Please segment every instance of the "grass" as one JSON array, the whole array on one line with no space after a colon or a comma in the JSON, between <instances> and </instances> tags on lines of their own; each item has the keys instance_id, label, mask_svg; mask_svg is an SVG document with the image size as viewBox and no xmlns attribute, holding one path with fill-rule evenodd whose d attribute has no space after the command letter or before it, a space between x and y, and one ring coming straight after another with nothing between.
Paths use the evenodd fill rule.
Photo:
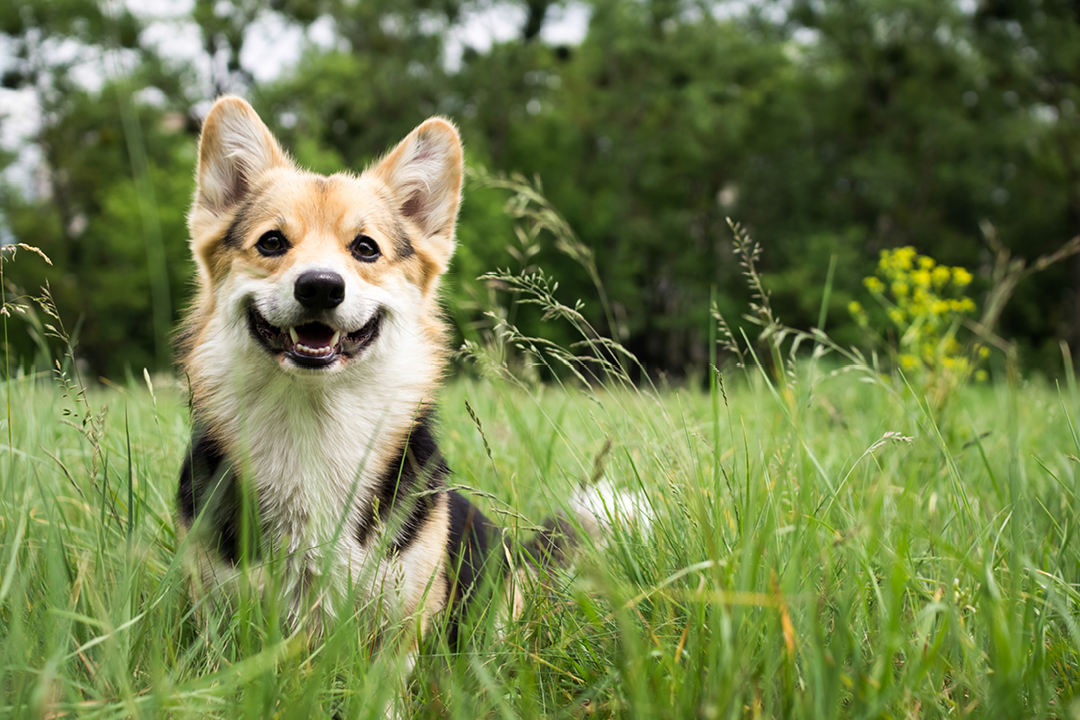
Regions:
<instances>
[{"instance_id":1,"label":"grass","mask_svg":"<svg viewBox=\"0 0 1080 720\"><path fill-rule=\"evenodd\" d=\"M403 716L468 718L555 717L725 718L760 717L1075 717L1074 695L1080 675L1080 544L1077 539L1077 395L1036 380L963 388L944 411L931 412L914 394L853 372L826 378L815 365L803 364L796 381L774 388L758 370L732 370L711 393L690 389L569 388L464 379L451 382L441 396L441 438L457 484L480 490L479 504L523 534L598 470L621 486L645 493L655 517L650 530L615 529L605 547L586 547L574 571L532 595L523 618L496 632L481 632L460 656L435 642L425 646L400 707ZM314 639L281 623L272 600L242 599L198 622L185 589L173 516L174 485L189 433L186 395L176 381L131 379L121 387L93 389L83 396L52 381L20 377L5 386L14 446L0 449L0 713L15 717L385 717L385 707L401 694L401 654L371 651L363 609Z\"/></svg>"},{"instance_id":2,"label":"grass","mask_svg":"<svg viewBox=\"0 0 1080 720\"><path fill-rule=\"evenodd\" d=\"M411 674L405 669L413 628L406 622L377 627L375 602L358 600L356 614L329 622L317 636L288 624L272 593L216 605L188 594L172 499L190 431L186 390L173 378L130 377L121 385L84 387L70 374L9 377L0 387L6 411L0 455L0 714L13 717L420 718L612 717L625 718L796 718L1079 717L1080 708L1080 542L1076 539L1080 400L1072 374L1065 389L1003 371L1000 383L961 387L882 376L860 352L837 347L821 332L802 333L777 322L754 264L761 250L735 225L735 246L754 298L749 319L763 330L757 346L739 339L714 308L719 343L747 364L693 385L632 387L624 367L635 362L588 325L579 309L556 301L557 283L537 271L486 275L584 338L573 351L521 336L503 314L491 313L492 328L464 349L487 379L454 379L441 393L441 443L457 484L519 537L562 506L582 483L602 476L646 498L652 523L612 528L603 544L583 548L572 570L528 591L524 615L508 623L486 613L464 651L454 653L436 636L423 644ZM592 257L553 208L521 180L480 178L517 194L508 209L533 238L547 232L598 281ZM560 368L568 384L538 382L539 364ZM65 342L63 327L41 326ZM591 371L606 382L585 382Z\"/></svg>"}]
</instances>

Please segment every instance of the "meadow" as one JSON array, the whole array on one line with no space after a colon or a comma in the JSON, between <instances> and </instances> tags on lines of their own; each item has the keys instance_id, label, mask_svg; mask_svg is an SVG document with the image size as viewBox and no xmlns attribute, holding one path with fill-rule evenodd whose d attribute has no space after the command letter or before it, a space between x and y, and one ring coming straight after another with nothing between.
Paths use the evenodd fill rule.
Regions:
<instances>
[{"instance_id":1,"label":"meadow","mask_svg":"<svg viewBox=\"0 0 1080 720\"><path fill-rule=\"evenodd\" d=\"M754 12L702 12L694 2L530 2L520 35L445 61L469 18L506 2L198 2L158 17L136 13L136 3L19 0L0 5L0 85L35 107L37 129L0 150L0 311L4 355L0 391L0 717L341 718L1080 718L1080 543L1077 532L1080 397L1062 332L1079 326L1066 259L1080 251L1074 174L1062 151L1080 144L1079 15L1068 3L954 3L908 0L714 2ZM500 606L479 618L465 647L452 650L436 631L410 660L410 623L378 624L371 600L311 633L311 617L290 624L272 593L221 604L189 594L173 499L192 424L184 380L170 375L170 332L191 288L185 224L203 101L228 90L248 96L302 165L324 173L362 167L433 112L455 118L469 147L470 179L444 299L457 331L469 339L438 399L441 445L456 485L521 539L590 483L608 482L643 499L648 523L616 517L601 542L586 542L568 569L527 587L524 615L509 621ZM276 78L256 77L267 19L319 40ZM554 45L539 34L546 19L583 5L593 14L581 42ZM753 264L760 251L729 215L770 241L769 291ZM195 37L188 63L161 51ZM637 348L645 370L616 343ZM720 316L744 313L734 330Z\"/></svg>"},{"instance_id":2,"label":"meadow","mask_svg":"<svg viewBox=\"0 0 1080 720\"><path fill-rule=\"evenodd\" d=\"M198 612L186 590L174 517L175 482L189 434L188 398L180 381L132 374L123 384L81 389L73 375L15 375L2 385L6 410L0 459L0 712L10 717L385 717L390 705L403 717L629 717L648 718L1075 717L1080 708L1073 698L1080 675L1080 545L1076 538L1078 389L1014 375L961 388L943 405L930 403L916 385L869 371L807 360L788 375L730 366L707 385L548 384L492 375L451 380L440 396L441 439L456 483L522 538L583 484L601 477L646 498L650 524L616 524L603 545L583 547L573 568L532 589L523 618L482 629L459 654L437 640L425 643L407 687L401 685L403 654L374 649L362 607L315 638L282 622L272 601L256 598Z\"/></svg>"}]
</instances>

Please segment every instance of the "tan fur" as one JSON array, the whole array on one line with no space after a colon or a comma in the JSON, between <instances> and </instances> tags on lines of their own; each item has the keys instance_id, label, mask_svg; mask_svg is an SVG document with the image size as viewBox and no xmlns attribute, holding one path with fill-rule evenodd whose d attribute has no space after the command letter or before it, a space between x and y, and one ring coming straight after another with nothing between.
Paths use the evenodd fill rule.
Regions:
<instances>
[{"instance_id":1,"label":"tan fur","mask_svg":"<svg viewBox=\"0 0 1080 720\"><path fill-rule=\"evenodd\" d=\"M347 253L346 246L360 231L373 237L385 254L394 254L395 220L400 221L409 236L425 240L415 245L415 257L398 261L391 271L421 288L426 299L423 322L430 340L442 347L446 335L437 301L438 278L446 269L454 247L454 226L462 176L459 172L449 192L455 199L453 210L427 227L399 211L410 199L406 194L411 188L391 188L394 167L401 159L408 142L404 141L368 171L359 176L343 173L326 177L298 170L248 103L234 96L219 99L206 118L201 136L195 196L188 218L192 252L198 268L198 293L181 332L180 361L185 372L188 353L203 324L214 311L213 285L229 272L279 272L288 265L275 259L261 258L252 248L261 231L279 224L289 237L302 237L301 254L310 257L324 252ZM252 223L245 228L245 243L239 251L223 247L221 242L244 196L224 197L223 192L207 197L205 180L212 175L228 176L215 168L225 160L221 151L236 151L220 142L223 127L242 119L258 124L270 151L257 154L256 161L245 166L250 175L240 180L258 200ZM454 150L450 163L460 168L463 160L456 128L446 119L430 118L409 136L447 136ZM375 269L359 268L369 282L385 280L386 266ZM302 257L290 256L289 265Z\"/></svg>"},{"instance_id":2,"label":"tan fur","mask_svg":"<svg viewBox=\"0 0 1080 720\"><path fill-rule=\"evenodd\" d=\"M462 150L456 129L447 119L428 119L373 167L358 175L341 173L326 177L298 169L248 104L237 97L220 98L206 118L200 141L196 191L188 218L192 253L198 268L198 292L178 337L179 364L190 384L196 415L220 451L233 458L253 458L251 473L268 521L271 540L293 554L314 553L312 562L297 571L300 585L329 551L317 549L334 512L359 513L374 478L387 467L401 438L407 437L416 416L431 402L445 370L445 332L438 299L438 282L452 255L462 176ZM308 267L330 267L345 275L357 318L379 301L387 315L379 341L357 358L342 357L331 371L298 370L281 356L279 372L244 333L244 305L288 297L295 273ZM418 616L422 629L441 608L446 592L445 553L448 519L445 497L441 497L427 524L406 551L391 560L371 556L364 547L342 541L343 573L356 576L364 566L374 570L373 591L386 581L396 583L397 612ZM319 442L336 444L325 437L351 412L368 414L363 428L371 434L362 456L325 469L326 481L321 480ZM210 559L214 551L195 543L192 573L205 588L231 584L233 571ZM267 258L255 246L268 231L280 231L291 245L287 253ZM382 255L375 263L359 262L349 248L360 234L375 240ZM266 434L280 434L279 442L312 454L294 462L313 477L289 483L298 471ZM381 346L398 342L403 371ZM351 481L357 488L355 509L343 498ZM339 398L355 398L348 407L338 407Z\"/></svg>"},{"instance_id":3,"label":"tan fur","mask_svg":"<svg viewBox=\"0 0 1080 720\"><path fill-rule=\"evenodd\" d=\"M289 621L317 634L327 618L350 616L359 606L374 605L372 637L381 637L393 621L403 621L407 649L451 603L446 630L453 643L472 603L486 614L486 579L504 579L509 616L518 617L536 583L538 567L561 559L559 539L574 535L565 520L557 520L528 547L513 544L463 496L445 486L447 471L428 423L446 362L445 331L438 299L439 280L452 258L462 182L462 149L455 127L445 119L429 118L364 173L321 176L296 167L246 101L228 96L216 102L206 119L200 140L196 190L188 218L192 253L198 268L198 290L177 342L180 366L191 386L194 418L191 450L181 470L177 496L180 528L194 596L214 603L240 595L273 593L283 600ZM251 507L260 537L240 540L245 528L237 509Z\"/></svg>"}]
</instances>

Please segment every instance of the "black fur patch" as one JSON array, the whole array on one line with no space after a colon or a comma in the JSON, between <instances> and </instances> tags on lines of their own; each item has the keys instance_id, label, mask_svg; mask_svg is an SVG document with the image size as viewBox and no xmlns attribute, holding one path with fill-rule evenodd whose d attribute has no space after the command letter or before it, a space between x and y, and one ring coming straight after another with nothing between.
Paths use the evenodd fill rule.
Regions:
<instances>
[{"instance_id":1,"label":"black fur patch","mask_svg":"<svg viewBox=\"0 0 1080 720\"><path fill-rule=\"evenodd\" d=\"M471 610L478 595L492 588L492 582L502 575L502 553L493 556L493 549L501 546L501 530L465 497L452 489L448 492L449 508L449 532L447 540L447 548L449 559L447 591L447 604L450 609L447 638L451 648L459 649L461 624L469 619Z\"/></svg>"},{"instance_id":2,"label":"black fur patch","mask_svg":"<svg viewBox=\"0 0 1080 720\"><path fill-rule=\"evenodd\" d=\"M256 209L267 195L267 186L257 186L247 190L236 199L240 204L222 239L222 243L226 248L239 249L243 247L245 236L250 230L251 217Z\"/></svg>"},{"instance_id":3,"label":"black fur patch","mask_svg":"<svg viewBox=\"0 0 1080 720\"><path fill-rule=\"evenodd\" d=\"M449 510L447 605L449 609L446 631L450 649L462 651L463 634L482 617L483 610L495 594L503 591L507 570L506 559L510 553L519 567L530 566L539 580L554 568L566 565L570 550L578 541L577 534L570 522L562 515L546 519L541 530L523 543L506 541L501 528L489 519L463 495L452 490L448 492Z\"/></svg>"},{"instance_id":4,"label":"black fur patch","mask_svg":"<svg viewBox=\"0 0 1080 720\"><path fill-rule=\"evenodd\" d=\"M244 232L251 209L254 203L249 198L240 208L229 225L222 239L222 244L227 248L234 249L238 249L242 247L245 233Z\"/></svg>"},{"instance_id":5,"label":"black fur patch","mask_svg":"<svg viewBox=\"0 0 1080 720\"><path fill-rule=\"evenodd\" d=\"M364 512L355 537L362 546L367 544L376 525L389 523L395 513L413 503L391 546L392 551L402 552L412 544L436 506L436 496L450 471L438 447L430 426L431 420L427 414L422 414L416 420L409 434L379 479L374 499Z\"/></svg>"},{"instance_id":6,"label":"black fur patch","mask_svg":"<svg viewBox=\"0 0 1080 720\"><path fill-rule=\"evenodd\" d=\"M399 554L404 552L413 544L444 496L443 489L443 475L432 473L429 477L423 492L417 494L411 510L402 523L390 547L392 551Z\"/></svg>"},{"instance_id":7,"label":"black fur patch","mask_svg":"<svg viewBox=\"0 0 1080 720\"><path fill-rule=\"evenodd\" d=\"M569 521L560 514L544 520L542 528L531 538L521 545L525 559L538 570L565 564L567 560L568 549L578 544L577 532Z\"/></svg>"},{"instance_id":8,"label":"black fur patch","mask_svg":"<svg viewBox=\"0 0 1080 720\"><path fill-rule=\"evenodd\" d=\"M193 434L192 442L181 470L177 495L180 520L190 530L196 518L205 513L207 517L203 521L207 526L207 534L212 540L224 560L235 565L240 559L242 544L240 540L241 508L239 485L235 472L227 462L219 446L208 433L197 428ZM248 546L251 552L257 552L257 543L249 542Z\"/></svg>"},{"instance_id":9,"label":"black fur patch","mask_svg":"<svg viewBox=\"0 0 1080 720\"><path fill-rule=\"evenodd\" d=\"M197 510L201 510L207 487L215 476L224 461L224 457L217 445L209 436L196 430L193 434L192 441L185 458L180 474L178 492L178 505L181 521L189 529L195 518Z\"/></svg>"},{"instance_id":10,"label":"black fur patch","mask_svg":"<svg viewBox=\"0 0 1080 720\"><path fill-rule=\"evenodd\" d=\"M396 226L395 245L395 252L397 259L401 260L409 258L415 254L415 250L401 223L399 221Z\"/></svg>"}]
</instances>

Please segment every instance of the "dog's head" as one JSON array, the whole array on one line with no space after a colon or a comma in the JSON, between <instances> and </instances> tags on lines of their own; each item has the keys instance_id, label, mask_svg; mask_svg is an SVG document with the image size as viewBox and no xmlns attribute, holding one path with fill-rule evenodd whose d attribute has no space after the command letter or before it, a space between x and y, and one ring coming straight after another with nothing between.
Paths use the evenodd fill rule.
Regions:
<instances>
[{"instance_id":1,"label":"dog's head","mask_svg":"<svg viewBox=\"0 0 1080 720\"><path fill-rule=\"evenodd\" d=\"M363 173L323 176L298 169L248 103L236 97L219 98L206 118L200 139L196 191L189 219L202 299L193 312L213 316L190 319L193 346L218 345L212 355L243 358L248 362L274 364L282 373L316 375L348 371L396 334L404 344L394 354L408 353L409 338L426 335L428 343L439 335L436 288L452 254L462 179L462 150L457 131L449 121L433 117L419 126L385 157Z\"/></svg>"}]
</instances>

